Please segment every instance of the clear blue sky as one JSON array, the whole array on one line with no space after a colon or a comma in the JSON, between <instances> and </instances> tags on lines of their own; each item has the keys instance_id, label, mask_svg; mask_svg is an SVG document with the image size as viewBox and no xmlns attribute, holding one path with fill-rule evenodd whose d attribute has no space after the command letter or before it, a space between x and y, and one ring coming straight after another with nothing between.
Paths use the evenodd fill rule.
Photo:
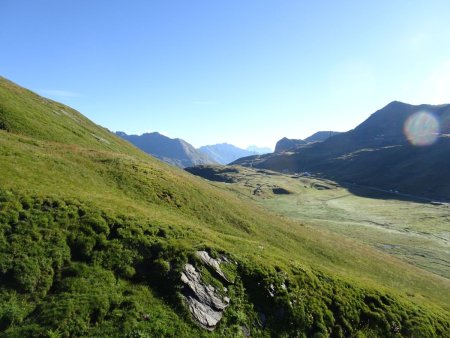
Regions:
<instances>
[{"instance_id":1,"label":"clear blue sky","mask_svg":"<svg viewBox=\"0 0 450 338\"><path fill-rule=\"evenodd\" d=\"M450 1L416 0L344 1L220 0L135 0L0 0L0 75L43 95L72 106L96 122L114 131L120 130L130 133L159 131L171 137L181 137L196 146L225 142L243 146L254 144L273 147L280 137L303 138L318 130L350 130L393 99L413 103L450 103Z\"/></svg>"}]
</instances>

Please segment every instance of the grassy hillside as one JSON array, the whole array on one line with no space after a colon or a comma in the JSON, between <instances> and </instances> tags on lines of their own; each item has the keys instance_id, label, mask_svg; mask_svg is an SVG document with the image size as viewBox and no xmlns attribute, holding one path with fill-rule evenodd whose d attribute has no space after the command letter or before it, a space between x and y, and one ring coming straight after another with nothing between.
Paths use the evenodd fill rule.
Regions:
<instances>
[{"instance_id":1,"label":"grassy hillside","mask_svg":"<svg viewBox=\"0 0 450 338\"><path fill-rule=\"evenodd\" d=\"M0 335L10 337L122 336L137 337L170 336L242 336L248 334L255 336L399 336L443 336L449 332L449 301L450 287L448 280L423 271L364 246L329 233L318 231L267 212L247 200L152 158L65 106L43 98L4 79L0 79L0 274ZM230 303L216 329L210 333L196 324L186 306L180 274L188 262L201 272L202 280L230 299ZM225 282L194 256L196 250L206 250L214 257L228 257L222 268L231 282Z\"/></svg>"},{"instance_id":2,"label":"grassy hillside","mask_svg":"<svg viewBox=\"0 0 450 338\"><path fill-rule=\"evenodd\" d=\"M14 84L0 76L0 129L31 137L38 140L52 141L67 144L75 144L80 146L98 150L110 150L118 152L129 152L133 150L123 141L116 137L106 129L94 124L81 114L67 106L57 102L44 98Z\"/></svg>"},{"instance_id":3,"label":"grassy hillside","mask_svg":"<svg viewBox=\"0 0 450 338\"><path fill-rule=\"evenodd\" d=\"M450 238L449 226L450 218L450 204L434 204L425 200L355 185L341 185L331 181L309 176L291 175L237 166L199 166L185 169L195 174L213 181L232 183L219 186L249 197L266 208L319 229L325 229L368 244L377 249L393 255L423 269L450 279L450 256L449 252Z\"/></svg>"}]
</instances>

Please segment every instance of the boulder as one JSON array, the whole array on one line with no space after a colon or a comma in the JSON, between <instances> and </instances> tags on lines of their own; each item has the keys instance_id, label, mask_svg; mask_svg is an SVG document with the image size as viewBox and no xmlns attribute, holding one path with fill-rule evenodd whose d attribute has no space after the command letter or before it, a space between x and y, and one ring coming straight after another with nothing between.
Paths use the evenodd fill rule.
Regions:
<instances>
[{"instance_id":1,"label":"boulder","mask_svg":"<svg viewBox=\"0 0 450 338\"><path fill-rule=\"evenodd\" d=\"M206 285L202 282L200 274L192 264L186 264L182 273L181 274L181 279L185 286L183 293L191 313L197 322L204 328L212 331L223 316L223 311L228 307L230 299L227 296L222 298L220 294L216 292L215 288L210 285Z\"/></svg>"},{"instance_id":2,"label":"boulder","mask_svg":"<svg viewBox=\"0 0 450 338\"><path fill-rule=\"evenodd\" d=\"M215 259L209 256L208 252L204 251L198 251L197 250L196 255L202 262L208 266L224 281L228 283L232 283L225 275L221 269L220 267L221 259Z\"/></svg>"}]
</instances>

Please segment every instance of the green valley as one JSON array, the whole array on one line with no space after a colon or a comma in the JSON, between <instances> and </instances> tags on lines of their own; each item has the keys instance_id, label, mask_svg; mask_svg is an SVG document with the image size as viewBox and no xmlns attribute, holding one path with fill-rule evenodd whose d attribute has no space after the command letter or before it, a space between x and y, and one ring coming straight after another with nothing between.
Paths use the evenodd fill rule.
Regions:
<instances>
[{"instance_id":1,"label":"green valley","mask_svg":"<svg viewBox=\"0 0 450 338\"><path fill-rule=\"evenodd\" d=\"M424 251L414 242L398 244L383 239L383 232L355 210L355 204L366 203L379 224L393 219L387 228L394 232L402 230L400 218L413 212L418 222L408 230L422 242L423 238L438 244L430 256L436 263L448 256L448 235L443 228L435 227L430 234L424 234L420 219L426 216L407 203L398 205L403 211L393 218L383 213L387 207L353 196L343 197L347 192L341 188L321 190L310 187L316 182L281 178L271 189L271 198L251 200L248 195L266 195L264 187L258 190L252 179L259 173L245 172L250 181L235 185L212 183L158 161L66 106L39 96L0 77L0 337L127 337L184 336L379 337L438 337L450 334L450 285L447 268L435 267L424 271L421 259L413 260L409 246ZM369 240L345 227L347 215L351 215L357 233L368 227L386 248L373 248ZM220 319L212 324L198 322L198 312L206 313L206 306ZM438 206L432 216L444 220L446 212ZM200 303L199 290L215 301ZM412 264L392 256L390 245L398 256L405 256ZM279 194L295 190L295 198Z\"/></svg>"},{"instance_id":2,"label":"green valley","mask_svg":"<svg viewBox=\"0 0 450 338\"><path fill-rule=\"evenodd\" d=\"M421 268L450 279L449 232L450 213L449 205L445 203L429 202L410 196L405 198L394 192L390 193L350 184L342 185L332 181L306 175L290 175L269 171L236 166L225 167L213 166L205 166L190 169L193 173L215 180L232 182L233 184L218 184L218 186L248 197L262 206L279 214L304 223L314 228L329 231L360 241L380 250L393 255Z\"/></svg>"}]
</instances>

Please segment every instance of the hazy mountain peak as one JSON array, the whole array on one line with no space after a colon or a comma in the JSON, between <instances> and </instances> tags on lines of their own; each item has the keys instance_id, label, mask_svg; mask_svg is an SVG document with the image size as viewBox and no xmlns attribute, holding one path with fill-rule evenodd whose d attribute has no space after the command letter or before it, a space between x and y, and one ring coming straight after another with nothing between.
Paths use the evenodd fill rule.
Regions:
<instances>
[{"instance_id":1,"label":"hazy mountain peak","mask_svg":"<svg viewBox=\"0 0 450 338\"><path fill-rule=\"evenodd\" d=\"M203 146L198 149L201 152L205 154L215 161L221 164L227 164L232 162L240 158L250 156L255 154L255 153L235 146L231 144L225 143L219 143L221 144L209 145Z\"/></svg>"},{"instance_id":2,"label":"hazy mountain peak","mask_svg":"<svg viewBox=\"0 0 450 338\"><path fill-rule=\"evenodd\" d=\"M184 140L177 138L173 139L161 134L158 132L145 133L141 135L128 135L124 132L116 132L117 135L133 144L145 152L162 160L168 163L182 168L202 164L213 164L217 162L197 150L190 144Z\"/></svg>"},{"instance_id":3,"label":"hazy mountain peak","mask_svg":"<svg viewBox=\"0 0 450 338\"><path fill-rule=\"evenodd\" d=\"M254 153L255 154L262 154L271 153L272 151L272 149L268 147L260 147L255 145L251 145L246 148L246 150L247 150Z\"/></svg>"}]
</instances>

